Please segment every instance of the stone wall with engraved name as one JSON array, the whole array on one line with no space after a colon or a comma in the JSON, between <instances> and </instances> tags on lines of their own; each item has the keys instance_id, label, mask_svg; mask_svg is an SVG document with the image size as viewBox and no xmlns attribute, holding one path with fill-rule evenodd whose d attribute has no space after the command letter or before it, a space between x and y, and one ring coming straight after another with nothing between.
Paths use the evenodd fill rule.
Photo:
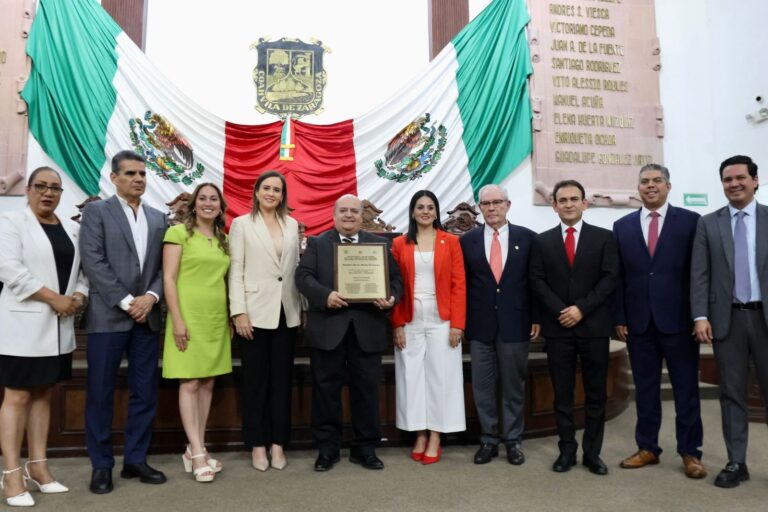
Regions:
<instances>
[{"instance_id":1,"label":"stone wall with engraved name","mask_svg":"<svg viewBox=\"0 0 768 512\"><path fill-rule=\"evenodd\" d=\"M654 0L569 0L565 1L530 1L529 6L532 18L528 32L534 71L531 83L531 98L533 109L534 152L533 157L534 203L548 204L553 185L561 179L577 179L584 185L591 203L603 206L632 206L640 204L636 193L637 173L641 166L649 162L662 163L663 113L659 98L660 47L656 33Z\"/></svg>"}]
</instances>

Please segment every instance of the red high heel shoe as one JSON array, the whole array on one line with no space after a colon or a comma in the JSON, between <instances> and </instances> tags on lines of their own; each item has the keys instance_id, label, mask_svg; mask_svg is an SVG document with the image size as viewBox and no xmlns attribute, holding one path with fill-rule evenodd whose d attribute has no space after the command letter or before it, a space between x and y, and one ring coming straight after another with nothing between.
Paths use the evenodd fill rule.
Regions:
<instances>
[{"instance_id":1,"label":"red high heel shoe","mask_svg":"<svg viewBox=\"0 0 768 512\"><path fill-rule=\"evenodd\" d=\"M410 457L411 459L417 462L422 461L423 457L424 457L425 451L420 452L412 451L411 450Z\"/></svg>"},{"instance_id":2,"label":"red high heel shoe","mask_svg":"<svg viewBox=\"0 0 768 512\"><path fill-rule=\"evenodd\" d=\"M441 454L441 447L438 447L438 450L436 456L429 456L425 454L427 453L422 454L422 456L421 461L423 465L427 465L436 463L440 460Z\"/></svg>"}]
</instances>

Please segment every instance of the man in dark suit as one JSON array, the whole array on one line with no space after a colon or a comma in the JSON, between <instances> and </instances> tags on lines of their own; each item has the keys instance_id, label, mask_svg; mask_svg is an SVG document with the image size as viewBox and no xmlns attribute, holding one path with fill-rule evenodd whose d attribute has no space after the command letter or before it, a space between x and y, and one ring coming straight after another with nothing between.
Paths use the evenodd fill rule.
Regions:
<instances>
[{"instance_id":1,"label":"man in dark suit","mask_svg":"<svg viewBox=\"0 0 768 512\"><path fill-rule=\"evenodd\" d=\"M138 477L142 483L160 484L166 481L165 476L145 463L157 402L158 333L162 324L159 302L162 295L162 243L167 224L165 215L140 201L146 187L145 160L133 151L123 151L113 156L111 179L117 194L106 200L88 203L83 212L79 242L83 269L90 282L90 295L86 313L87 345L86 440L93 471L90 490L98 494L111 492L113 488L111 471L114 464L112 449L112 428L115 383L123 354L128 356L128 382L130 394L125 427L123 479Z\"/></svg>"},{"instance_id":2,"label":"man in dark suit","mask_svg":"<svg viewBox=\"0 0 768 512\"><path fill-rule=\"evenodd\" d=\"M704 478L707 473L700 460L703 431L700 410L698 375L699 346L691 336L692 324L690 313L690 258L699 214L669 205L667 198L671 187L668 168L655 164L648 164L640 169L638 189L644 207L619 219L613 228L620 259L620 283L616 295L615 320L619 339L626 341L634 377L637 418L635 437L638 451L621 462L621 468L632 469L658 463L662 450L657 442L661 421L661 404L660 395L662 360L666 362L675 402L677 450L683 461L685 474L690 478Z\"/></svg>"},{"instance_id":3,"label":"man in dark suit","mask_svg":"<svg viewBox=\"0 0 768 512\"><path fill-rule=\"evenodd\" d=\"M583 186L573 179L556 183L553 192L553 207L561 221L557 227L539 234L534 242L530 259L530 282L541 314L541 332L546 340L550 376L554 390L554 404L559 440L560 455L551 468L556 472L567 472L576 462L577 443L575 439L575 425L573 416L576 363L580 359L585 397L585 430L583 438L583 463L593 474L607 475L607 468L600 457L604 431L607 376L609 360L609 342L613 327L611 301L617 282L619 266L615 243L611 231L584 223L581 216L588 205Z\"/></svg>"},{"instance_id":4,"label":"man in dark suit","mask_svg":"<svg viewBox=\"0 0 768 512\"><path fill-rule=\"evenodd\" d=\"M498 454L498 443L503 442L506 446L508 462L515 465L524 464L525 458L522 449L522 437L524 429L524 402L529 340L538 337L539 325L532 323L527 270L529 256L535 233L526 228L510 224L506 217L510 204L506 190L496 185L487 185L479 191L479 205L486 224L463 235L460 240L464 258L467 287L467 319L465 335L470 342L473 394L481 430L481 444L474 458L476 464L487 463ZM497 380L501 381L502 399L501 403L502 429L499 436L499 419L496 390Z\"/></svg>"},{"instance_id":5,"label":"man in dark suit","mask_svg":"<svg viewBox=\"0 0 768 512\"><path fill-rule=\"evenodd\" d=\"M381 437L378 412L378 386L381 379L381 354L392 343L387 312L403 294L402 279L397 265L389 250L389 240L362 231L362 203L356 196L345 195L338 199L334 207L334 228L308 240L307 248L296 271L296 286L309 302L308 315L305 337L311 349L311 365L313 384L312 409L312 429L319 451L314 467L315 471L328 471L339 461L342 433L342 414L341 391L348 373L352 421L354 436L350 453L350 461L369 469L383 469L383 462L375 455L375 448ZM376 243L387 244L390 296L377 299L374 303L347 303L344 296L335 289L334 270L334 246L344 243Z\"/></svg>"},{"instance_id":6,"label":"man in dark suit","mask_svg":"<svg viewBox=\"0 0 768 512\"><path fill-rule=\"evenodd\" d=\"M691 312L694 319L694 333L699 342L713 345L719 381L723 432L729 461L714 482L718 487L732 488L749 479L746 458L748 435L748 416L747 399L749 367L749 357L753 359L756 375L764 401L768 404L768 311L762 299L768 295L768 207L757 203L755 196L758 186L757 166L750 157L738 155L722 161L719 171L724 192L730 205L702 217L698 223L693 249L691 267Z\"/></svg>"}]
</instances>

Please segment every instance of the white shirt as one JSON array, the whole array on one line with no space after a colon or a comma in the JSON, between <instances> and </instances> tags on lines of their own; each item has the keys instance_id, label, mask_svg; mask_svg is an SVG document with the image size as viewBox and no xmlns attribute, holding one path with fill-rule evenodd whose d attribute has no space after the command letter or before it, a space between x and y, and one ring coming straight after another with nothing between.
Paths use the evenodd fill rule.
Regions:
<instances>
[{"instance_id":1,"label":"white shirt","mask_svg":"<svg viewBox=\"0 0 768 512\"><path fill-rule=\"evenodd\" d=\"M143 271L143 267L145 260L148 241L148 226L143 207L142 208L141 202L135 212L125 199L117 195L118 200L127 218L130 229L139 260L140 271ZM119 305L121 309L127 311L134 296L130 294L121 300ZM157 303L159 297L154 293L148 290L148 293L154 296Z\"/></svg>"},{"instance_id":2,"label":"white shirt","mask_svg":"<svg viewBox=\"0 0 768 512\"><path fill-rule=\"evenodd\" d=\"M415 298L434 298L436 294L434 265L433 260L434 256L434 252L421 252L414 249L414 266L415 270L414 287L414 294Z\"/></svg>"},{"instance_id":3,"label":"white shirt","mask_svg":"<svg viewBox=\"0 0 768 512\"><path fill-rule=\"evenodd\" d=\"M736 213L743 210L746 214L743 221L744 221L747 233L748 256L750 271L750 277L751 293L750 302L756 302L761 301L761 293L758 279L756 263L756 200L754 200L742 210L738 210L730 205L728 206L731 219L732 236L736 221ZM703 320L708 320L707 316L694 317L694 321ZM732 302L737 302L734 298Z\"/></svg>"},{"instance_id":4,"label":"white shirt","mask_svg":"<svg viewBox=\"0 0 768 512\"><path fill-rule=\"evenodd\" d=\"M650 224L652 219L651 214L652 212L643 206L640 213L640 222L643 236L647 246L648 243L648 239ZM663 224L668 212L669 204L666 203L655 211L659 214L658 221L658 235L661 235Z\"/></svg>"},{"instance_id":5,"label":"white shirt","mask_svg":"<svg viewBox=\"0 0 768 512\"><path fill-rule=\"evenodd\" d=\"M506 222L498 231L498 237L501 248L501 256L502 270L504 269L507 257L509 245L509 232L508 225ZM484 243L485 253L487 260L490 264L491 247L493 239L493 235L496 230L486 224L484 228Z\"/></svg>"},{"instance_id":6,"label":"white shirt","mask_svg":"<svg viewBox=\"0 0 768 512\"><path fill-rule=\"evenodd\" d=\"M577 222L574 226L569 226L561 222L560 225L563 239L564 243L567 235L567 229L571 227L575 228L574 237L574 255L577 249L581 231L583 226L583 219Z\"/></svg>"},{"instance_id":7,"label":"white shirt","mask_svg":"<svg viewBox=\"0 0 768 512\"><path fill-rule=\"evenodd\" d=\"M729 205L729 212L731 216L731 221L732 235L736 224L736 213L742 211L746 213L743 220L746 228L747 244L751 289L751 295L750 302L757 302L761 301L761 293L756 264L756 209L757 203L755 199L741 211Z\"/></svg>"},{"instance_id":8,"label":"white shirt","mask_svg":"<svg viewBox=\"0 0 768 512\"><path fill-rule=\"evenodd\" d=\"M350 243L358 243L358 241L359 233L354 234L349 236L338 233L339 234L340 242L344 243L344 239L350 239L353 241Z\"/></svg>"}]
</instances>

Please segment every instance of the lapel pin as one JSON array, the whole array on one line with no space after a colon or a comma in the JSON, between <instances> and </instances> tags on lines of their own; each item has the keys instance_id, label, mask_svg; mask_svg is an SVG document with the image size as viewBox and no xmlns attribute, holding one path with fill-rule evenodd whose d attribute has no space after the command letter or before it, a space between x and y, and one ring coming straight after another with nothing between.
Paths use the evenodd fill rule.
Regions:
<instances>
[{"instance_id":1,"label":"lapel pin","mask_svg":"<svg viewBox=\"0 0 768 512\"><path fill-rule=\"evenodd\" d=\"M440 243L443 244L446 242L443 240L441 240Z\"/></svg>"},{"instance_id":2,"label":"lapel pin","mask_svg":"<svg viewBox=\"0 0 768 512\"><path fill-rule=\"evenodd\" d=\"M515 250L519 250L519 246L517 245L514 246Z\"/></svg>"}]
</instances>

